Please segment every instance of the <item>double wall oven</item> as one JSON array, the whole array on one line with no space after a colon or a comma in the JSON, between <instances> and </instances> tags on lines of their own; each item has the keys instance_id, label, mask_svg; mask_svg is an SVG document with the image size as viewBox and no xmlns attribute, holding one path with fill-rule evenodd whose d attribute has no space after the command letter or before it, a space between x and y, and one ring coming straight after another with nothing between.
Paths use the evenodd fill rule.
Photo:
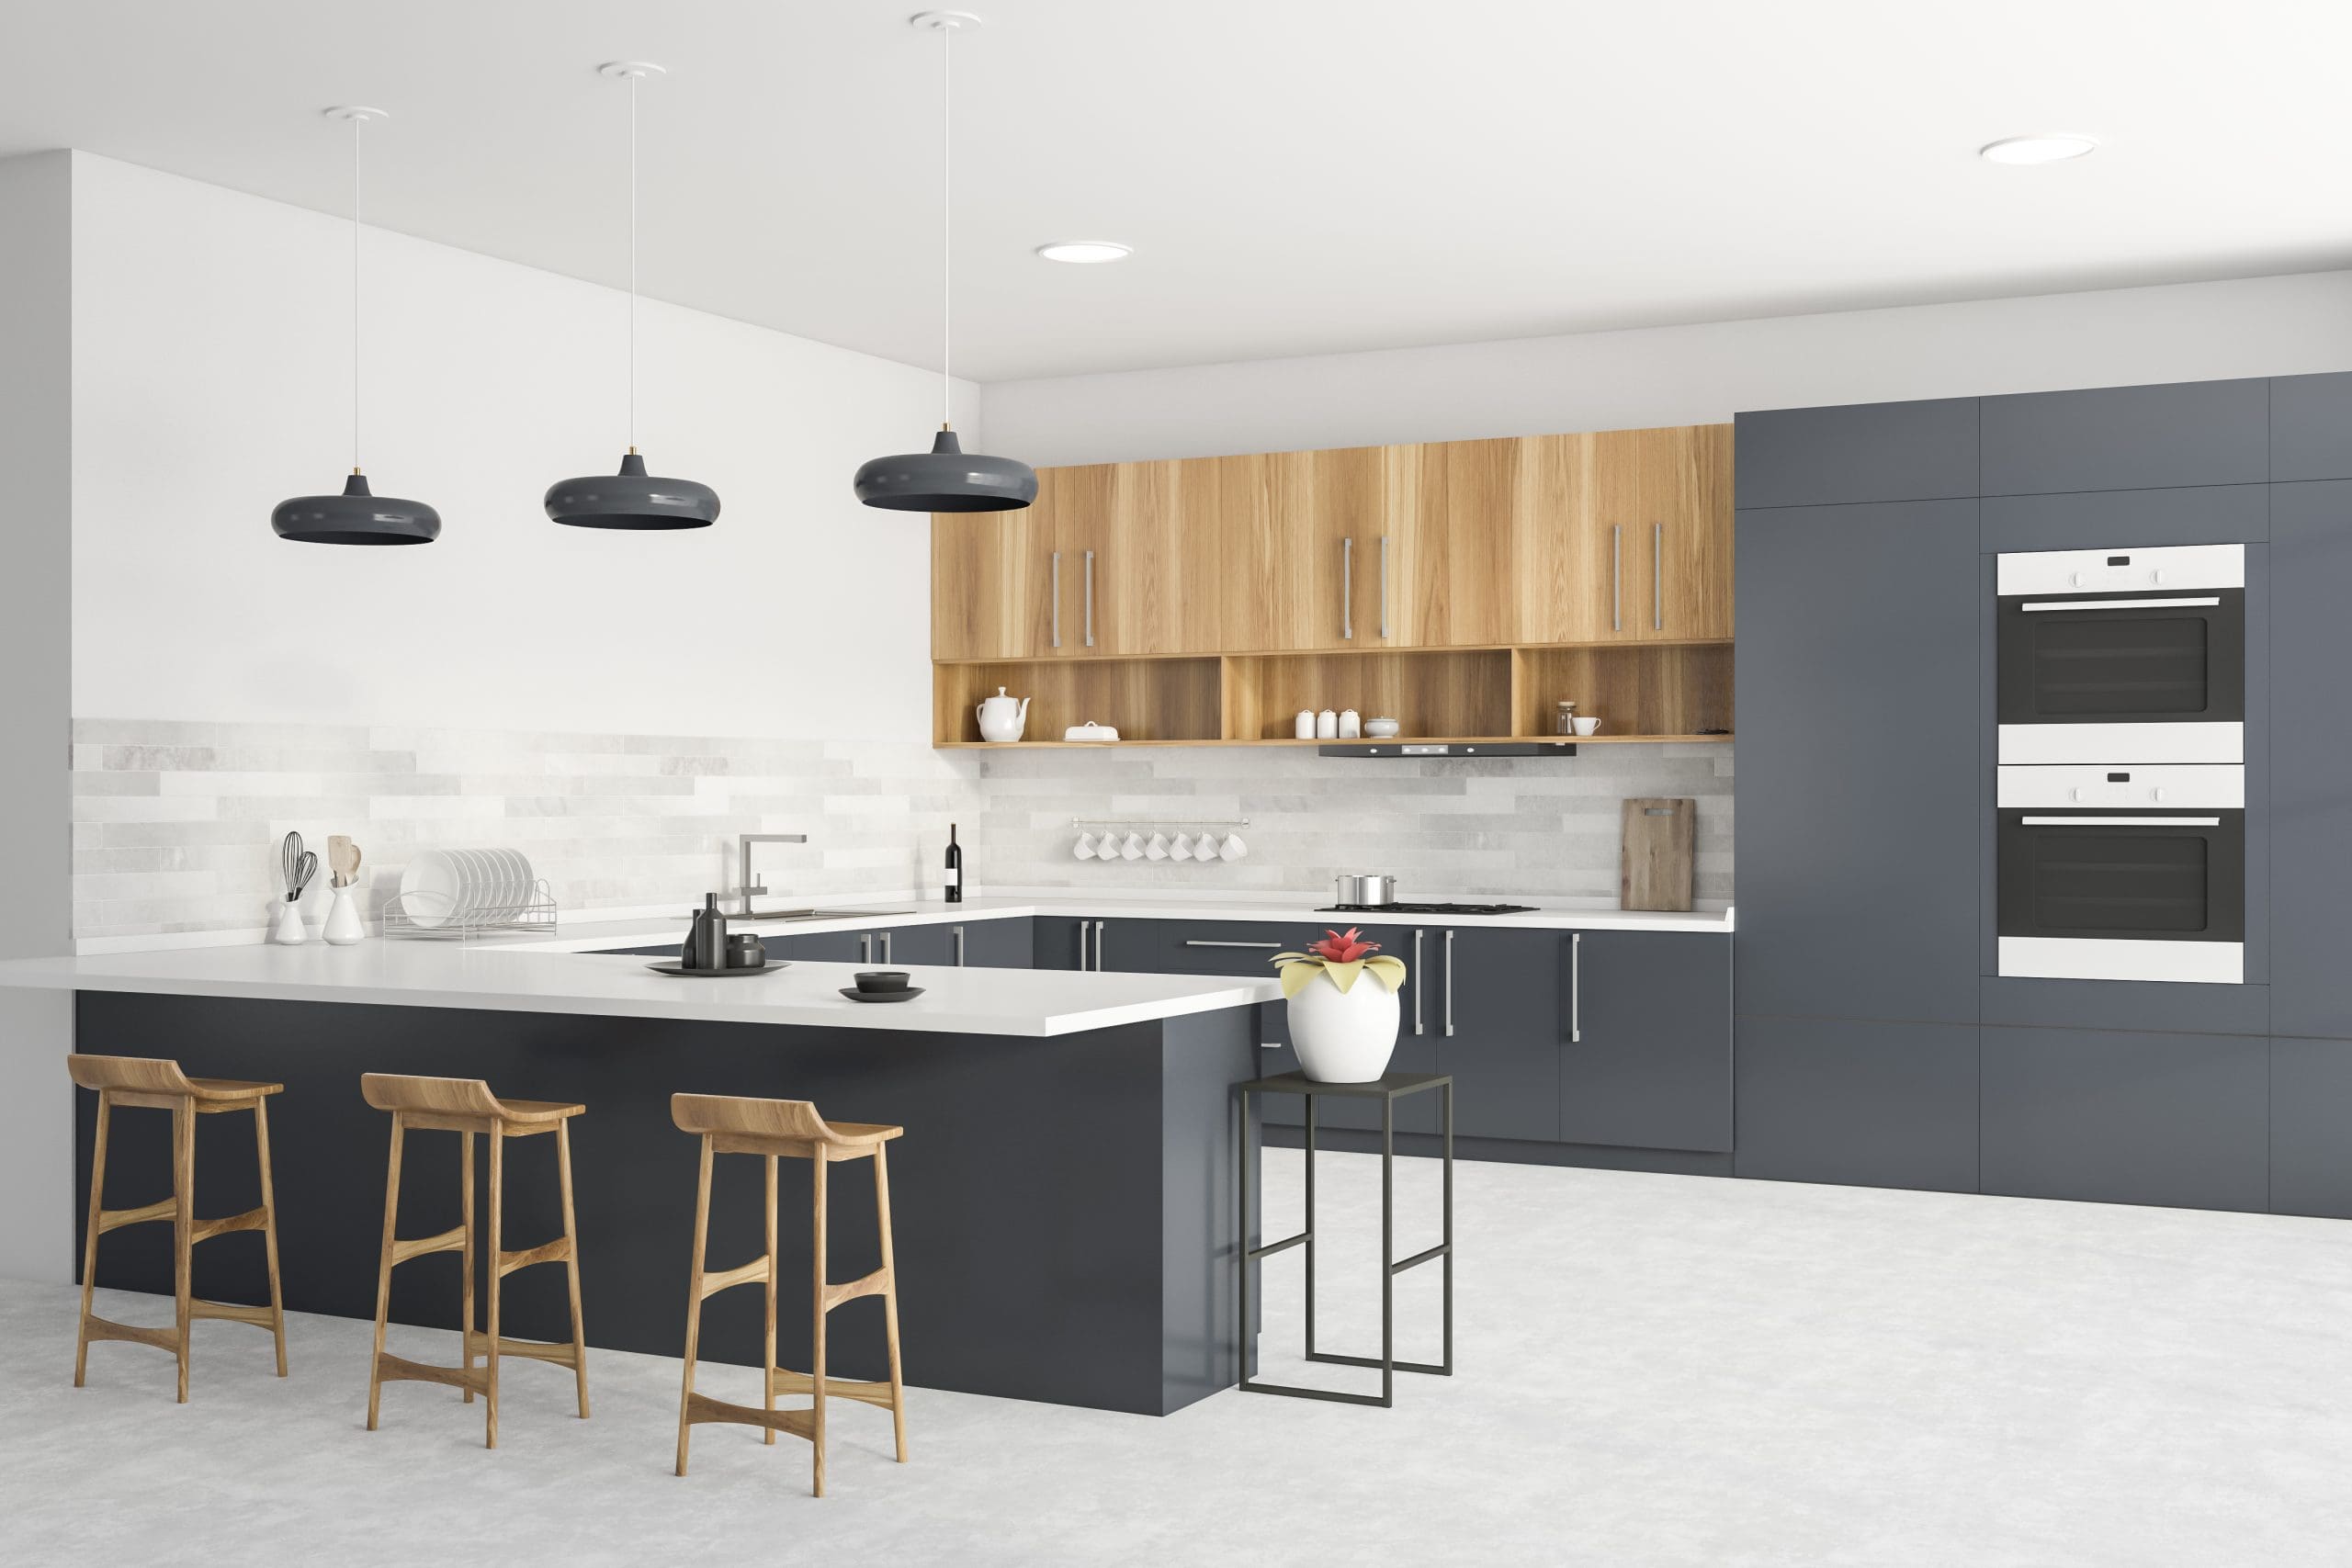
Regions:
<instances>
[{"instance_id":1,"label":"double wall oven","mask_svg":"<svg viewBox=\"0 0 2352 1568\"><path fill-rule=\"evenodd\" d=\"M2003 554L1997 558L1997 973L2007 976L2242 984L2245 932L2245 550L2242 544Z\"/></svg>"}]
</instances>

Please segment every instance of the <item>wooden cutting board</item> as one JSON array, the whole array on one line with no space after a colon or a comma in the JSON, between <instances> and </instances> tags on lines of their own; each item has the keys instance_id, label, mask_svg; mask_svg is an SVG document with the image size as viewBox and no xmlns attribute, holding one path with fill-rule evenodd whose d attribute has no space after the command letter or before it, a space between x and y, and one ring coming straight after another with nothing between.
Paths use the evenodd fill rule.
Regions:
<instances>
[{"instance_id":1,"label":"wooden cutting board","mask_svg":"<svg viewBox=\"0 0 2352 1568\"><path fill-rule=\"evenodd\" d=\"M1623 802L1621 908L1627 910L1689 911L1692 907L1695 830L1695 800L1688 798L1636 798Z\"/></svg>"}]
</instances>

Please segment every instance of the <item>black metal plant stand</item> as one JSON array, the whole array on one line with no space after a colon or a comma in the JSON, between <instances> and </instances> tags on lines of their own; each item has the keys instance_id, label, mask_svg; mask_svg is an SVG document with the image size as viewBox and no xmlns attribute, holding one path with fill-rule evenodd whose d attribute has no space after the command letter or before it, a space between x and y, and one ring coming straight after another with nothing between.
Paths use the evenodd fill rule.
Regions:
<instances>
[{"instance_id":1,"label":"black metal plant stand","mask_svg":"<svg viewBox=\"0 0 2352 1568\"><path fill-rule=\"evenodd\" d=\"M1246 1348L1240 1391L1392 1408L1394 1375L1398 1371L1449 1376L1453 1372L1453 1086L1450 1075L1391 1073L1375 1081L1352 1084L1321 1083L1295 1072L1239 1084L1241 1119L1239 1200L1245 1250L1239 1272L1239 1329ZM1320 1096L1379 1099L1382 1102L1382 1344L1378 1358L1317 1351L1315 1339L1316 1104ZM1382 1388L1377 1395L1261 1382L1248 1376L1248 1346L1255 1340L1250 1265L1298 1246L1306 1250L1306 1359L1382 1371ZM1439 1244L1403 1259L1394 1259L1394 1146L1396 1101L1403 1096L1432 1089L1442 1093L1442 1237ZM1252 1095L1292 1092L1305 1097L1305 1227L1294 1235L1251 1247L1245 1246L1255 1223L1250 1175L1253 1143ZM1442 1259L1442 1361L1434 1363L1398 1360L1395 1356L1394 1283L1396 1275L1434 1259Z\"/></svg>"}]
</instances>

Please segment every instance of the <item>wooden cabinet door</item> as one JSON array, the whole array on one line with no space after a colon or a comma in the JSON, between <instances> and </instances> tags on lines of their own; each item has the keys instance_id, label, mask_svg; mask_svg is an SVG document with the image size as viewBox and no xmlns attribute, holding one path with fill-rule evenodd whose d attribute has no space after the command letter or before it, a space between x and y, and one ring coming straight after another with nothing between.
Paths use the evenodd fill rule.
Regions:
<instances>
[{"instance_id":1,"label":"wooden cabinet door","mask_svg":"<svg viewBox=\"0 0 2352 1568\"><path fill-rule=\"evenodd\" d=\"M1216 578L1222 651L1260 652L1296 649L1308 621L1307 528L1312 466L1306 452L1229 457L1213 460L1217 487L1218 570Z\"/></svg>"},{"instance_id":2,"label":"wooden cabinet door","mask_svg":"<svg viewBox=\"0 0 2352 1568\"><path fill-rule=\"evenodd\" d=\"M942 661L1035 657L1050 651L1050 557L1054 529L1048 488L1042 473L1039 502L1031 508L1013 511L933 514L932 544L933 658Z\"/></svg>"},{"instance_id":3,"label":"wooden cabinet door","mask_svg":"<svg viewBox=\"0 0 2352 1568\"><path fill-rule=\"evenodd\" d=\"M1574 434L1525 438L1519 443L1511 515L1516 592L1514 640L1530 643L1577 643L1601 640L1611 635L1611 536L1599 523L1592 507L1595 444L1592 435Z\"/></svg>"},{"instance_id":4,"label":"wooden cabinet door","mask_svg":"<svg viewBox=\"0 0 2352 1568\"><path fill-rule=\"evenodd\" d=\"M1102 464L1052 468L1040 472L1040 502L1047 506L1050 530L1045 566L1049 581L1043 639L1034 651L1039 657L1085 657L1107 652L1106 635L1118 617L1120 586L1108 578L1106 558L1111 552L1115 465Z\"/></svg>"},{"instance_id":5,"label":"wooden cabinet door","mask_svg":"<svg viewBox=\"0 0 2352 1568\"><path fill-rule=\"evenodd\" d=\"M1517 640L1519 615L1517 514L1522 473L1530 443L1509 438L1425 445L1418 449L1410 502L1399 509L1408 527L1408 583L1406 619L1412 643L1420 646L1499 646Z\"/></svg>"},{"instance_id":6,"label":"wooden cabinet door","mask_svg":"<svg viewBox=\"0 0 2352 1568\"><path fill-rule=\"evenodd\" d=\"M1401 512L1408 505L1411 448L1363 447L1217 458L1217 580L1222 651L1347 650L1400 645L1406 593Z\"/></svg>"},{"instance_id":7,"label":"wooden cabinet door","mask_svg":"<svg viewBox=\"0 0 2352 1568\"><path fill-rule=\"evenodd\" d=\"M1611 554L1610 618L1602 637L1671 641L1732 637L1732 502L1729 426L1704 425L1600 433L1593 436L1593 513L1598 536L1606 536Z\"/></svg>"},{"instance_id":8,"label":"wooden cabinet door","mask_svg":"<svg viewBox=\"0 0 2352 1568\"><path fill-rule=\"evenodd\" d=\"M1220 636L1218 466L1213 459L1121 463L1110 469L1108 503L1100 535L1080 545L1080 636L1083 640L1089 565L1084 549L1096 552L1091 564L1094 644L1086 653L1123 655L1218 651Z\"/></svg>"}]
</instances>

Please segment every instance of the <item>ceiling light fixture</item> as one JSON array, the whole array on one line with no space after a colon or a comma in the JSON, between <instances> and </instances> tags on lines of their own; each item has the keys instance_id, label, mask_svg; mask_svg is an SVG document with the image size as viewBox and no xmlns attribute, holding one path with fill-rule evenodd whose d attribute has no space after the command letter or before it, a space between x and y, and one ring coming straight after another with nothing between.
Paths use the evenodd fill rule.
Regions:
<instances>
[{"instance_id":1,"label":"ceiling light fixture","mask_svg":"<svg viewBox=\"0 0 2352 1568\"><path fill-rule=\"evenodd\" d=\"M1067 264L1086 265L1114 262L1125 259L1132 254L1131 247L1116 242L1096 240L1050 242L1036 247L1035 254L1045 260Z\"/></svg>"},{"instance_id":2,"label":"ceiling light fixture","mask_svg":"<svg viewBox=\"0 0 2352 1568\"><path fill-rule=\"evenodd\" d=\"M942 52L942 283L943 287L942 425L930 452L879 457L859 467L853 488L861 503L883 509L941 513L995 511L1025 508L1035 500L1038 480L1032 467L1011 458L963 453L952 425L949 405L953 386L949 371L952 312L951 86L950 41L955 30L980 26L980 17L963 11L924 11L909 17L910 27L940 34Z\"/></svg>"},{"instance_id":3,"label":"ceiling light fixture","mask_svg":"<svg viewBox=\"0 0 2352 1568\"><path fill-rule=\"evenodd\" d=\"M720 500L712 487L689 479L650 476L635 440L635 405L638 179L637 85L645 76L665 74L664 67L646 62L612 62L596 67L602 76L628 81L629 91L629 275L628 302L628 447L616 475L591 475L564 479L548 488L543 502L548 515L556 523L573 526L640 531L674 530L709 526L720 513Z\"/></svg>"},{"instance_id":4,"label":"ceiling light fixture","mask_svg":"<svg viewBox=\"0 0 2352 1568\"><path fill-rule=\"evenodd\" d=\"M334 107L322 111L328 118L350 122L353 133L352 279L352 387L353 469L341 494L295 497L277 503L270 520L278 537L301 542L344 545L406 545L430 543L438 537L442 521L434 507L417 501L373 496L360 465L360 321L361 191L360 130L367 121L389 118L384 111L362 107Z\"/></svg>"},{"instance_id":5,"label":"ceiling light fixture","mask_svg":"<svg viewBox=\"0 0 2352 1568\"><path fill-rule=\"evenodd\" d=\"M2000 139L1979 148L1980 156L1994 164L2021 166L2046 164L2082 157L2097 150L2099 144L2096 138L2076 133L2049 132Z\"/></svg>"}]
</instances>

